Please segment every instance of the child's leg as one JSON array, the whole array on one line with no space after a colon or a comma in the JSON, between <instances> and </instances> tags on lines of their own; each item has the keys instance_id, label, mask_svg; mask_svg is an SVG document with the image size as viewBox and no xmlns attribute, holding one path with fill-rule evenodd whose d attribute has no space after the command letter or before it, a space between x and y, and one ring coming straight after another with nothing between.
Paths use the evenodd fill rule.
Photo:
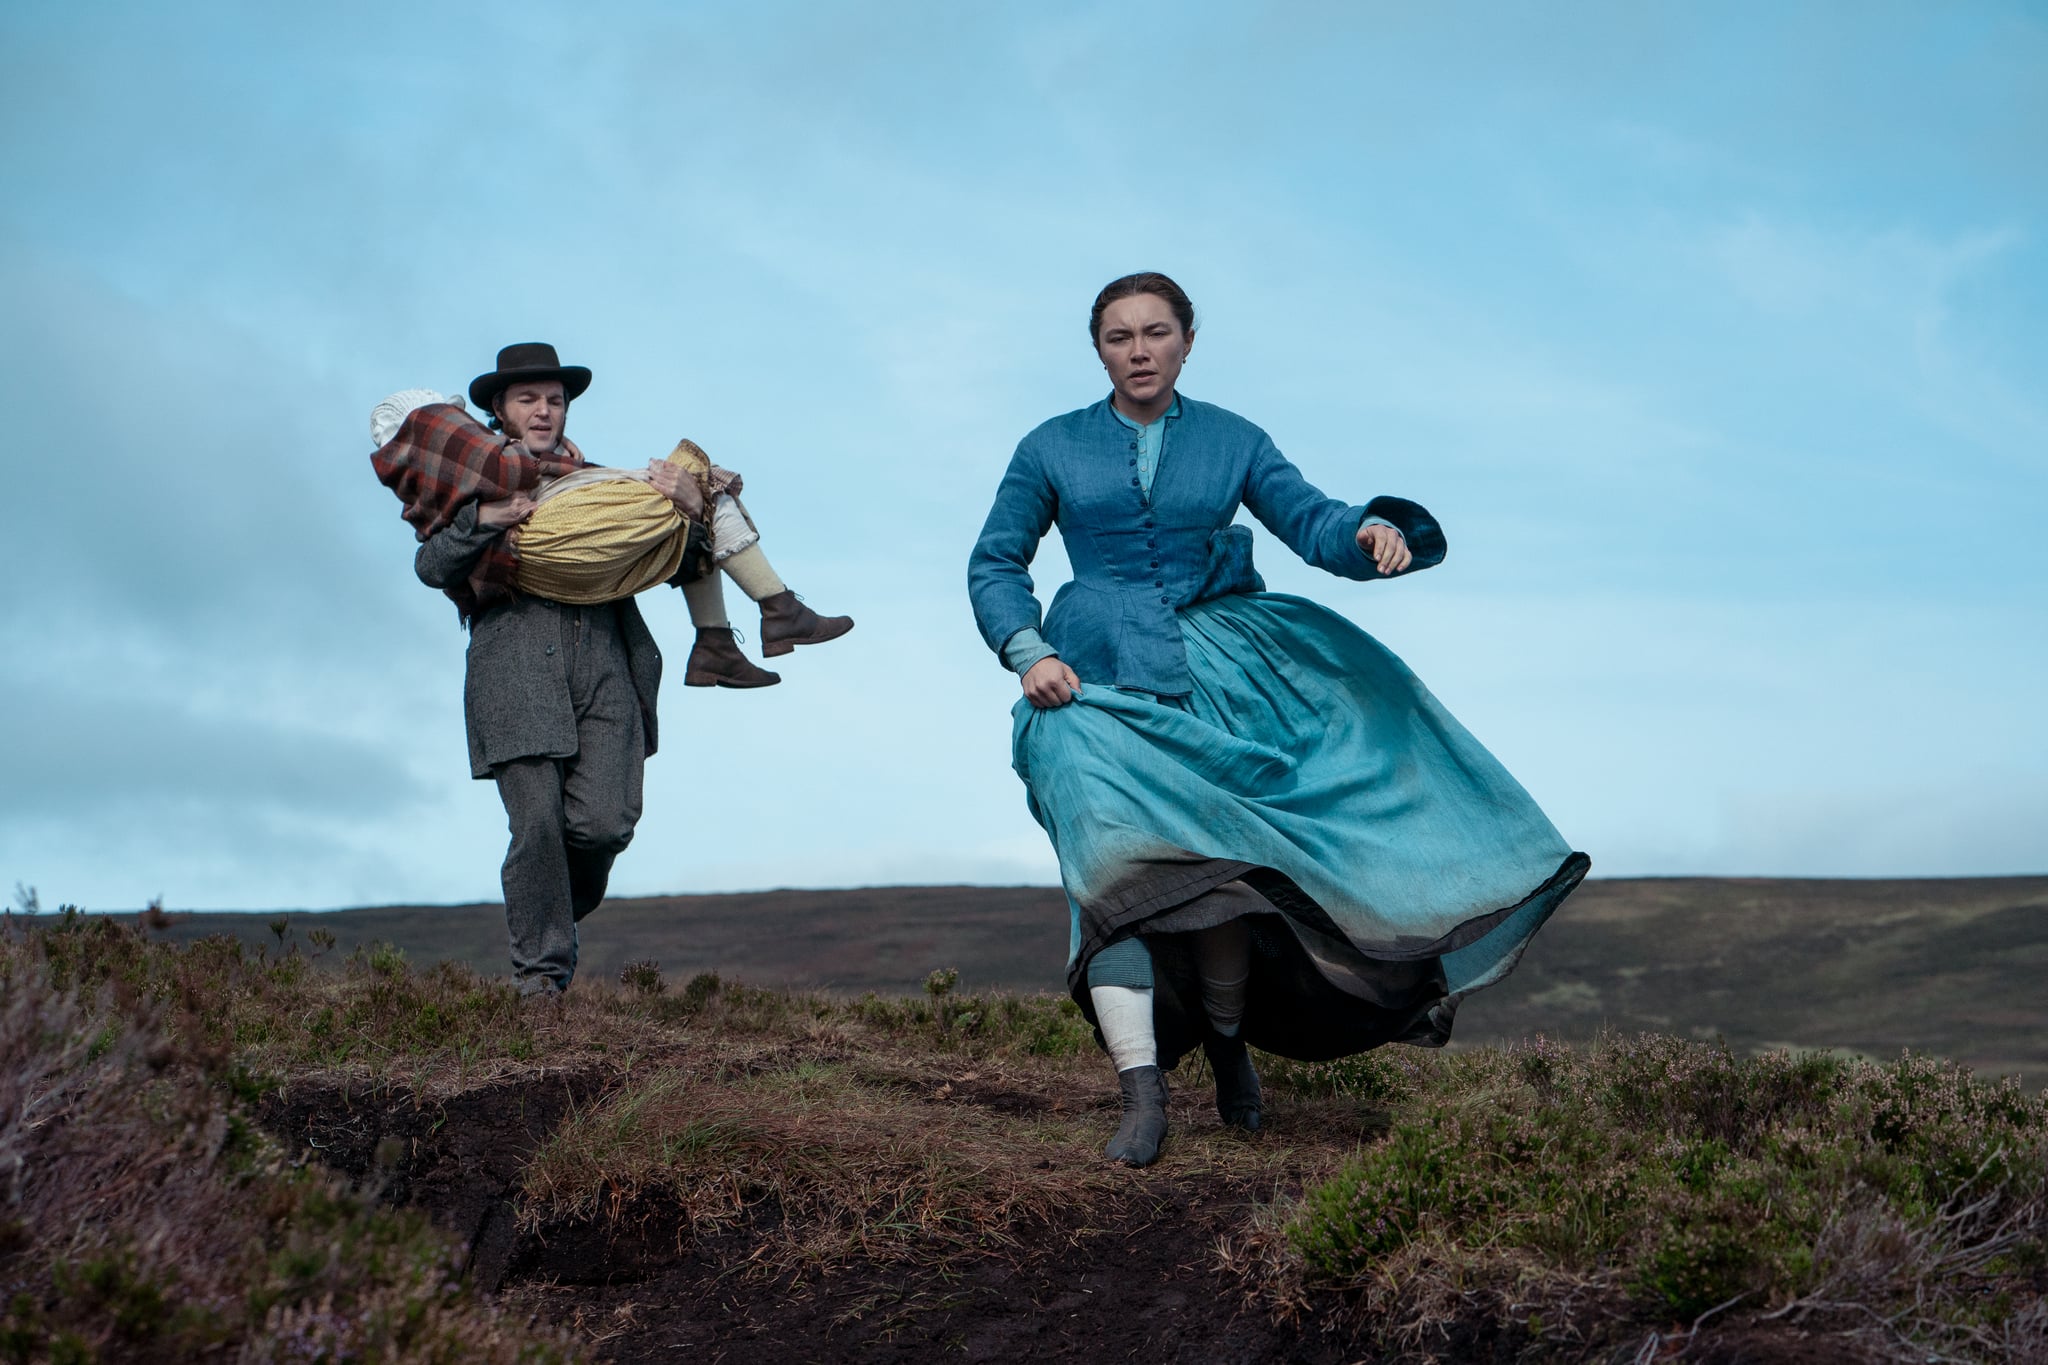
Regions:
<instances>
[{"instance_id":1,"label":"child's leg","mask_svg":"<svg viewBox=\"0 0 2048 1365\"><path fill-rule=\"evenodd\" d=\"M703 577L685 584L682 589L692 622L700 631L707 628L724 628L730 626L723 595L723 574L716 569Z\"/></svg>"},{"instance_id":2,"label":"child's leg","mask_svg":"<svg viewBox=\"0 0 2048 1365\"><path fill-rule=\"evenodd\" d=\"M759 533L751 524L741 504L730 495L720 495L714 502L711 525L715 560L750 599L758 602L788 590L759 547Z\"/></svg>"},{"instance_id":3,"label":"child's leg","mask_svg":"<svg viewBox=\"0 0 2048 1365\"><path fill-rule=\"evenodd\" d=\"M719 564L748 597L760 604L762 615L761 640L763 653L771 657L792 652L796 646L821 643L835 639L853 629L851 617L823 617L802 603L777 574L759 546L759 535L736 499L722 494L714 504L712 522L715 556Z\"/></svg>"},{"instance_id":4,"label":"child's leg","mask_svg":"<svg viewBox=\"0 0 2048 1365\"><path fill-rule=\"evenodd\" d=\"M720 561L720 566L751 600L761 602L787 590L786 586L773 569L757 542Z\"/></svg>"},{"instance_id":5,"label":"child's leg","mask_svg":"<svg viewBox=\"0 0 2048 1365\"><path fill-rule=\"evenodd\" d=\"M683 585L683 592L697 633L686 667L684 681L686 686L721 686L733 688L753 688L773 685L780 681L779 675L755 665L741 652L727 616L723 595L724 574L715 568L705 576Z\"/></svg>"}]
</instances>

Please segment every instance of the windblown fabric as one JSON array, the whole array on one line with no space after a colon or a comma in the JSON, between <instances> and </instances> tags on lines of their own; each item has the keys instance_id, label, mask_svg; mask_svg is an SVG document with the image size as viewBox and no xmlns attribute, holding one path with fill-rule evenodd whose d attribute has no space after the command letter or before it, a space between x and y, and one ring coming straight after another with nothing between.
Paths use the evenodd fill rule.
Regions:
<instances>
[{"instance_id":1,"label":"windblown fabric","mask_svg":"<svg viewBox=\"0 0 2048 1365\"><path fill-rule=\"evenodd\" d=\"M1258 1048L1306 1060L1337 1057L1392 1041L1442 1045L1461 998L1506 976L1537 929L1585 875L1590 860L1571 849L1525 791L1390 652L1344 618L1300 597L1262 593L1221 596L1177 613L1192 690L1170 699L1090 682L1069 706L1042 711L1021 699L1013 711L1013 765L1027 787L1031 812L1054 842L1072 911L1069 987L1084 1011L1090 1010L1086 963L1107 944L1135 932L1150 946L1156 974L1155 1012L1163 1066L1199 1041L1206 1030L1188 931L1246 916L1254 945L1243 1035Z\"/></svg>"}]
</instances>

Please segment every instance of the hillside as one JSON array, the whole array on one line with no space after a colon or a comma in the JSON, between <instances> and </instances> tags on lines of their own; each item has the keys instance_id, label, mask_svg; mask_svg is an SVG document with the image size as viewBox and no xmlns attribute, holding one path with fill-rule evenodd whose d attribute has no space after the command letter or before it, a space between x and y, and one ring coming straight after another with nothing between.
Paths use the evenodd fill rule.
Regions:
<instances>
[{"instance_id":1,"label":"hillside","mask_svg":"<svg viewBox=\"0 0 2048 1365\"><path fill-rule=\"evenodd\" d=\"M1469 1001L1460 1017L1459 1044L1498 1042L1535 1034L1585 1040L1603 1028L1725 1038L1740 1052L1787 1045L1892 1057L1905 1048L1941 1054L1993 1073L2022 1074L2036 1087L2048 1076L2048 877L1903 880L1635 879L1590 881L1568 901L1506 983ZM890 994L916 991L933 968L956 967L965 990L1060 991L1066 942L1065 902L1057 888L900 887L621 899L609 903L583 926L585 975L612 981L629 960L656 960L673 979L708 970L761 986ZM459 960L489 977L505 967L502 911L489 905L389 907L290 916L292 930L327 927L343 949L380 940L397 944L417 964ZM268 915L198 914L182 919L166 935L174 943L227 932L251 944L272 942Z\"/></svg>"},{"instance_id":2,"label":"hillside","mask_svg":"<svg viewBox=\"0 0 2048 1365\"><path fill-rule=\"evenodd\" d=\"M1167 1150L1143 1172L1104 1163L1115 1092L1073 1004L1057 996L958 992L941 976L916 997L828 996L639 970L582 985L561 1005L527 1002L455 962L419 969L387 947L339 958L318 925L252 951L222 937L174 947L109 918L67 915L0 932L0 1164L11 1175L0 1246L0 1354L12 1360L183 1365L223 1359L502 1362L1155 1360L1197 1365L1641 1361L1726 1365L2048 1361L2048 1101L1927 1057L1877 1063L1818 1054L1754 1056L1666 1034L1430 1052L1398 1047L1318 1065L1261 1057L1266 1121L1255 1137L1219 1125L1199 1054L1175 1068Z\"/></svg>"}]
</instances>

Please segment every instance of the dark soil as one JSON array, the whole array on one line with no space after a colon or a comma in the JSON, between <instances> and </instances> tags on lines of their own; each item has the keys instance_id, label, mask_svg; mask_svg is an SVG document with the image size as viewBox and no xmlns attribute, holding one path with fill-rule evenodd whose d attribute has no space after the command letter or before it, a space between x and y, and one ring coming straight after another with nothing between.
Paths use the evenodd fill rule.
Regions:
<instances>
[{"instance_id":1,"label":"dark soil","mask_svg":"<svg viewBox=\"0 0 2048 1365\"><path fill-rule=\"evenodd\" d=\"M464 1242L473 1278L486 1289L497 1290L519 1248L516 1199L523 1167L574 1106L590 1103L612 1083L608 1074L586 1072L530 1077L483 1086L445 1099L428 1098L400 1086L353 1087L313 1080L265 1096L257 1107L257 1120L294 1151L333 1169L392 1203L420 1207Z\"/></svg>"},{"instance_id":2,"label":"dark soil","mask_svg":"<svg viewBox=\"0 0 2048 1365\"><path fill-rule=\"evenodd\" d=\"M659 1198L628 1199L592 1217L521 1228L517 1203L522 1169L542 1142L577 1107L593 1104L616 1080L610 1072L567 1071L493 1083L441 1099L393 1085L363 1087L310 1079L260 1102L258 1119L288 1145L398 1204L418 1205L467 1244L476 1282L542 1319L568 1325L591 1343L596 1358L622 1365L685 1358L710 1362L1075 1360L1329 1365L1376 1360L1315 1316L1283 1322L1248 1297L1246 1285L1216 1263L1217 1239L1238 1234L1253 1203L1272 1195L1199 1173L1175 1173L1171 1159L1139 1175L1112 1226L1055 1225L1012 1228L1012 1244L998 1252L962 1253L946 1264L860 1262L807 1273L770 1269L762 1256L781 1218L773 1205L755 1207L746 1222L699 1236L678 1207ZM1685 1359L1722 1365L1820 1365L1845 1359L1838 1344L1732 1322L1692 1343ZM1530 1344L1505 1323L1448 1322L1440 1359L1509 1364ZM992 1086L949 1098L1022 1114L1050 1107L1042 1095Z\"/></svg>"},{"instance_id":3,"label":"dark soil","mask_svg":"<svg viewBox=\"0 0 2048 1365\"><path fill-rule=\"evenodd\" d=\"M1234 1229L1246 1201L1242 1194L1199 1179L1155 1175L1116 1228L1029 1228L1005 1254L964 1257L941 1269L861 1265L821 1276L749 1274L749 1256L762 1237L758 1227L725 1233L684 1248L659 1272L594 1286L587 1283L599 1261L619 1265L593 1230L554 1229L517 1270L534 1278L513 1296L550 1319L574 1323L600 1343L601 1358L622 1363L690 1358L726 1362L967 1360L972 1361L1055 1360L1331 1363L1359 1358L1312 1327L1276 1325L1262 1309L1246 1304L1243 1286L1212 1266L1215 1237ZM613 1245L628 1259L646 1255L651 1240L644 1230Z\"/></svg>"},{"instance_id":4,"label":"dark soil","mask_svg":"<svg viewBox=\"0 0 2048 1365\"><path fill-rule=\"evenodd\" d=\"M497 1083L441 1100L392 1085L362 1089L314 1080L264 1098L257 1117L286 1144L398 1203L420 1206L469 1245L475 1279L546 1318L573 1326L596 1343L597 1358L620 1362L669 1360L686 1350L707 1361L835 1361L1063 1359L1231 1362L1341 1363L1359 1358L1310 1327L1278 1325L1246 1299L1243 1285L1213 1265L1215 1239L1236 1230L1253 1194L1202 1177L1144 1176L1118 1226L1012 1228L1015 1244L999 1254L966 1255L942 1268L862 1263L821 1274L760 1273L754 1258L780 1217L772 1206L756 1208L747 1223L698 1238L676 1207L653 1198L628 1201L593 1218L518 1229L516 1197L523 1164L573 1108L596 1101L611 1077L587 1071ZM1048 1108L1045 1097L989 1086L986 1092L952 1097L1013 1113Z\"/></svg>"}]
</instances>

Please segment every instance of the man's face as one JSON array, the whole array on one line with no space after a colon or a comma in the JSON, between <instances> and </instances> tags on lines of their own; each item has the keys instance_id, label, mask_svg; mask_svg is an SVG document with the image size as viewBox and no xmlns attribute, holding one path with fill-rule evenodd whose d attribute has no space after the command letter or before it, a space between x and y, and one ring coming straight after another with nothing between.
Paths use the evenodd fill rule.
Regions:
<instances>
[{"instance_id":1,"label":"man's face","mask_svg":"<svg viewBox=\"0 0 2048 1365\"><path fill-rule=\"evenodd\" d=\"M519 381L507 387L498 397L494 409L509 436L525 444L530 451L542 453L552 450L563 437L568 404L560 381Z\"/></svg>"}]
</instances>

